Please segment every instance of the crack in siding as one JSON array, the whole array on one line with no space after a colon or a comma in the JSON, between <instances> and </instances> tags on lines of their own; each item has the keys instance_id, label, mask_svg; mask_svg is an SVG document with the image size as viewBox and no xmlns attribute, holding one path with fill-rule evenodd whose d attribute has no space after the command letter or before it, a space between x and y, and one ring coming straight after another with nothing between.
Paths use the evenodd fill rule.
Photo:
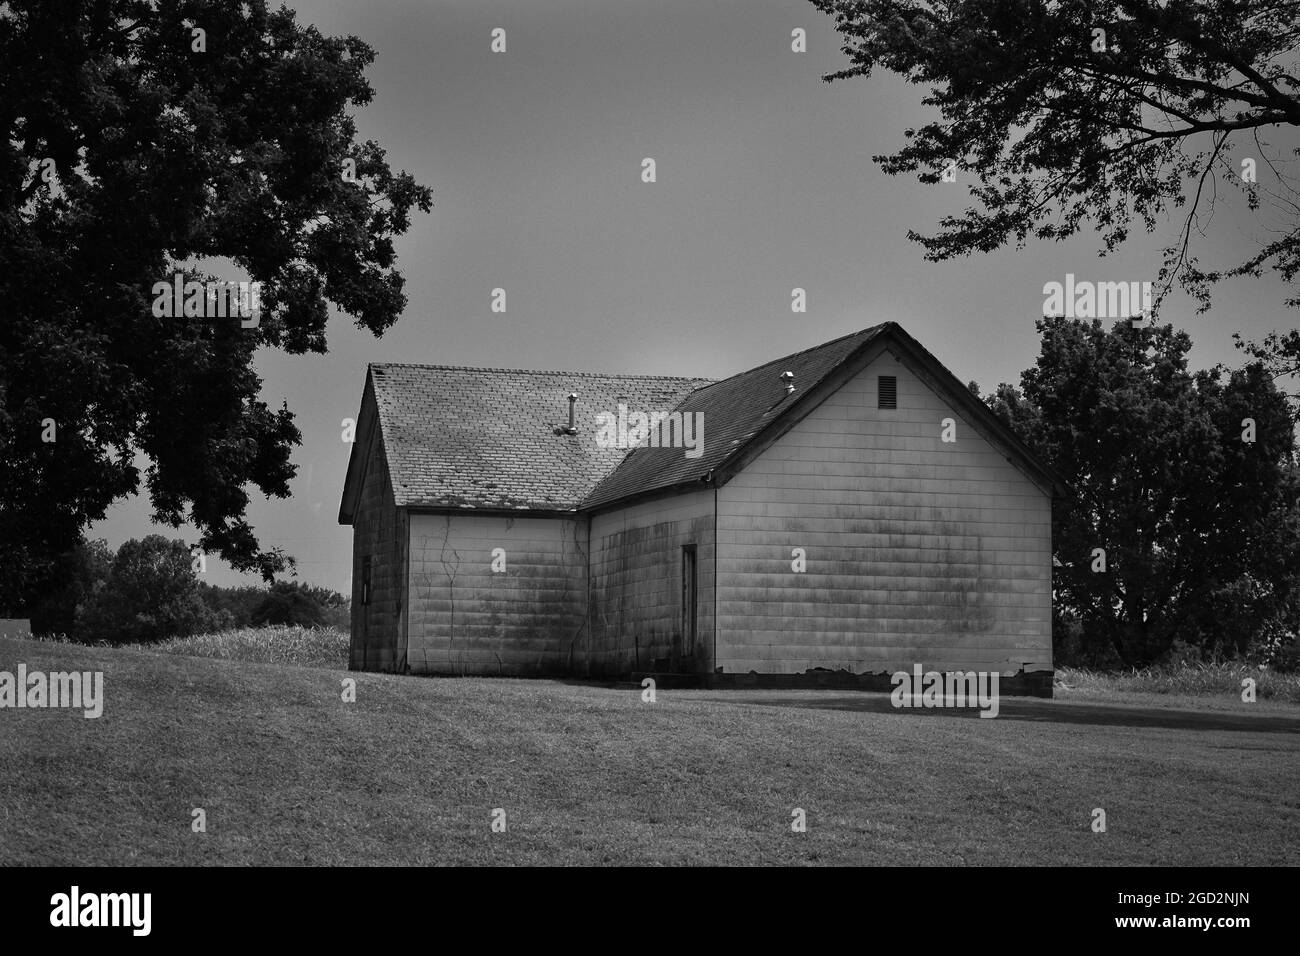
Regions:
<instances>
[{"instance_id":1,"label":"crack in siding","mask_svg":"<svg viewBox=\"0 0 1300 956\"><path fill-rule=\"evenodd\" d=\"M578 566L583 569L583 591L586 592L590 573L590 565L587 559L587 555L580 540L580 521L574 520L569 522L572 534L574 550L581 559ZM578 643L583 637L587 629L587 615L584 610L578 630L570 641L568 660L568 669L572 672L574 652ZM571 594L571 576L566 568L564 589L561 595L561 608L566 606Z\"/></svg>"},{"instance_id":2,"label":"crack in siding","mask_svg":"<svg viewBox=\"0 0 1300 956\"><path fill-rule=\"evenodd\" d=\"M449 564L446 557L452 526L452 516L448 514L445 518L445 532L441 545L440 560L448 579L449 618L448 622L449 628L447 654L449 664L456 665L453 658L455 615L455 571L459 564L459 556L453 547L452 552L455 559L455 564Z\"/></svg>"}]
</instances>

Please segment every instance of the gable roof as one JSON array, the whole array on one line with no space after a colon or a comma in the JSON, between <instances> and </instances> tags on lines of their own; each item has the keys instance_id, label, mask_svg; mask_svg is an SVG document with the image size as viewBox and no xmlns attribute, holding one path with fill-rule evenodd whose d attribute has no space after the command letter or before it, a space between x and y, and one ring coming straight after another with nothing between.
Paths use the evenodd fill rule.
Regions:
<instances>
[{"instance_id":1,"label":"gable roof","mask_svg":"<svg viewBox=\"0 0 1300 956\"><path fill-rule=\"evenodd\" d=\"M694 391L672 411L702 415L694 421L703 423L703 453L697 458L687 458L681 448L632 448L616 469L584 499L583 508L597 508L634 495L702 481L741 450L765 428L784 415L848 359L875 339L889 324L878 325L784 357ZM793 372L794 393L789 395L779 376L786 371Z\"/></svg>"},{"instance_id":2,"label":"gable roof","mask_svg":"<svg viewBox=\"0 0 1300 956\"><path fill-rule=\"evenodd\" d=\"M1056 495L1068 493L1063 479L1041 460L977 397L896 322L889 321L768 363L690 393L674 411L703 413L705 453L694 459L685 457L681 448L636 448L583 500L583 510L597 509L640 497L693 487L721 486L887 348L960 409L980 432L1010 453L1007 458ZM795 391L788 395L780 374L793 371Z\"/></svg>"},{"instance_id":3,"label":"gable roof","mask_svg":"<svg viewBox=\"0 0 1300 956\"><path fill-rule=\"evenodd\" d=\"M1055 494L1066 494L1065 482L930 353L895 322L887 322L766 363L724 380L395 364L370 365L339 521L351 523L359 495L368 437L376 422L388 464L394 499L399 507L550 512L603 509L631 499L723 484L887 348L951 402L980 431L1010 453L1007 458ZM688 458L682 448L601 447L597 415L617 415L621 404L631 412L702 414L703 430L693 435L703 449L699 457ZM576 435L556 434L556 426L567 425L567 395L576 391ZM792 371L794 392L788 393L780 375Z\"/></svg>"},{"instance_id":4,"label":"gable roof","mask_svg":"<svg viewBox=\"0 0 1300 956\"><path fill-rule=\"evenodd\" d=\"M396 506L521 511L571 511L624 456L626 449L600 447L594 440L597 413L616 410L619 404L668 413L692 389L709 383L709 379L399 364L370 364L361 420L367 419L367 399L374 405ZM349 524L355 512L362 470L351 463L339 521ZM568 423L568 394L579 394L575 409L578 436L557 435L554 428ZM354 459L366 451L359 441L353 448Z\"/></svg>"}]
</instances>

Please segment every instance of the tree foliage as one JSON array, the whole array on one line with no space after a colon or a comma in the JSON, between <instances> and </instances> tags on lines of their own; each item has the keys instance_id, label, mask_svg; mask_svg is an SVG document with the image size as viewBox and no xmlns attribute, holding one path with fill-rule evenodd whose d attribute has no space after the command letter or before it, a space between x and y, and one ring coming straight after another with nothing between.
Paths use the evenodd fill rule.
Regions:
<instances>
[{"instance_id":1,"label":"tree foliage","mask_svg":"<svg viewBox=\"0 0 1300 956\"><path fill-rule=\"evenodd\" d=\"M1300 204L1283 162L1266 138L1300 127L1300 74L1295 59L1300 40L1300 4L1237 0L952 0L811 0L818 9L833 16L851 66L826 76L827 80L869 75L879 66L931 89L923 102L938 109L939 119L906 133L908 144L896 154L874 157L891 174L920 171L920 181L934 183L953 162L968 181L972 203L962 214L943 218L936 234L909 233L934 261L1037 239L1064 239L1089 224L1099 232L1105 252L1123 242L1138 222L1150 233L1174 210L1186 206L1181 228L1165 250L1156 305L1176 282L1208 309L1212 284L1229 275L1258 275L1270 268L1293 284L1300 269ZM1206 225L1219 189L1239 193L1252 211L1266 202L1279 218L1272 235L1235 264L1217 269L1200 268L1190 240ZM1243 155L1257 161L1257 182L1249 181L1240 162ZM1277 179L1276 189L1263 185L1266 170ZM1292 294L1287 304L1300 306L1300 294Z\"/></svg>"},{"instance_id":2,"label":"tree foliage","mask_svg":"<svg viewBox=\"0 0 1300 956\"><path fill-rule=\"evenodd\" d=\"M1019 387L1003 384L985 402L1062 475L1071 492L1053 505L1054 603L1060 616L1078 618L1088 639L1109 648L1126 664L1145 664L1157 659L1179 641L1218 653L1237 655L1284 632L1294 634L1300 619L1300 478L1290 408L1258 361L1232 372L1221 367L1192 372L1187 369L1191 338L1167 325L1150 327L1121 322L1108 331L1099 323L1045 317L1039 324L1043 344L1035 366L1023 372Z\"/></svg>"},{"instance_id":3,"label":"tree foliage","mask_svg":"<svg viewBox=\"0 0 1300 956\"><path fill-rule=\"evenodd\" d=\"M250 485L268 496L288 496L291 448L301 439L288 408L272 409L259 398L261 381L251 365L255 348L276 347L292 353L325 352L328 309L333 304L377 336L392 325L405 303L393 240L408 229L412 209L430 210L430 191L404 172L392 172L378 143L358 143L350 112L373 96L364 74L375 54L357 37L327 37L264 1L12 0L0 9L0 609L17 610L50 587L57 561L114 500L147 488L157 519L174 527L188 519L200 532L202 549L270 579L293 562L277 550L262 550L245 516ZM255 328L233 319L159 318L152 313L153 286L179 270L196 279L216 278L204 270L227 267L261 284L262 309Z\"/></svg>"},{"instance_id":4,"label":"tree foliage","mask_svg":"<svg viewBox=\"0 0 1300 956\"><path fill-rule=\"evenodd\" d=\"M299 581L287 582L280 581L267 586L241 586L227 587L205 584L199 585L203 599L212 609L228 611L232 618L232 626L238 628L257 626L267 623L299 623L309 626L321 625L338 627L347 630L350 626L350 599L334 590ZM292 600L271 600L273 595L282 595L289 591L301 594L307 601L295 603L319 610L319 615L309 610L298 620L279 620L281 613L272 609L294 603Z\"/></svg>"},{"instance_id":5,"label":"tree foliage","mask_svg":"<svg viewBox=\"0 0 1300 956\"><path fill-rule=\"evenodd\" d=\"M313 593L316 589L300 586L295 582L276 582L251 614L252 626L279 625L296 625L308 627L321 626L325 621L324 609Z\"/></svg>"},{"instance_id":6,"label":"tree foliage","mask_svg":"<svg viewBox=\"0 0 1300 956\"><path fill-rule=\"evenodd\" d=\"M141 540L131 539L118 549L106 580L98 584L78 620L78 631L82 639L115 643L151 642L224 628L232 623L228 614L210 609L202 599L188 546L181 540L169 540L160 535L150 535Z\"/></svg>"},{"instance_id":7,"label":"tree foliage","mask_svg":"<svg viewBox=\"0 0 1300 956\"><path fill-rule=\"evenodd\" d=\"M1259 342L1245 340L1239 333L1233 336L1237 346L1263 365L1272 380L1300 378L1300 331L1292 329L1284 333L1270 332ZM1300 393L1292 392L1293 418L1300 424Z\"/></svg>"},{"instance_id":8,"label":"tree foliage","mask_svg":"<svg viewBox=\"0 0 1300 956\"><path fill-rule=\"evenodd\" d=\"M30 610L32 633L75 635L77 615L93 594L96 583L107 579L112 567L114 554L105 541L101 539L92 541L81 540L71 549L58 557L55 563L50 587Z\"/></svg>"},{"instance_id":9,"label":"tree foliage","mask_svg":"<svg viewBox=\"0 0 1300 956\"><path fill-rule=\"evenodd\" d=\"M205 603L211 608L218 611L224 610L230 614L233 628L242 628L251 626L251 616L253 611L265 598L268 592L268 588L249 585L229 587L200 582L200 593Z\"/></svg>"}]
</instances>

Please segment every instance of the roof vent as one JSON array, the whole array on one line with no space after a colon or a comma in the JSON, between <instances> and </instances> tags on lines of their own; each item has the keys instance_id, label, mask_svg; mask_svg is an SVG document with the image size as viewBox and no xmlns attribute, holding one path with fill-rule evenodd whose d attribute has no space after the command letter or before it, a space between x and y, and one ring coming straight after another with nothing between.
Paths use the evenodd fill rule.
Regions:
<instances>
[{"instance_id":1,"label":"roof vent","mask_svg":"<svg viewBox=\"0 0 1300 956\"><path fill-rule=\"evenodd\" d=\"M793 382L794 378L794 373L791 371L784 371L780 377L781 381L785 384L786 394L791 394L794 390L794 386Z\"/></svg>"},{"instance_id":2,"label":"roof vent","mask_svg":"<svg viewBox=\"0 0 1300 956\"><path fill-rule=\"evenodd\" d=\"M578 397L577 393L570 393L568 396L569 407L568 420L568 426L556 426L554 432L557 436L562 434L572 436L578 433L575 422L575 404Z\"/></svg>"}]
</instances>

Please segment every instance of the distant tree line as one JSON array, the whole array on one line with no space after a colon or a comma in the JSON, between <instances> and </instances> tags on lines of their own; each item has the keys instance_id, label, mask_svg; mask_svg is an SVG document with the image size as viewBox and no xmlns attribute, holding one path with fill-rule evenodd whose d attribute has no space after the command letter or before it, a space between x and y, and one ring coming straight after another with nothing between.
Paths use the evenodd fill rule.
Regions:
<instances>
[{"instance_id":1,"label":"distant tree line","mask_svg":"<svg viewBox=\"0 0 1300 956\"><path fill-rule=\"evenodd\" d=\"M127 541L114 553L103 540L83 541L59 557L57 586L29 611L33 632L62 634L81 642L146 643L211 631L281 624L349 628L350 602L347 597L330 589L294 581L279 581L266 586L223 587L200 582L189 547L181 540L152 535Z\"/></svg>"}]
</instances>

